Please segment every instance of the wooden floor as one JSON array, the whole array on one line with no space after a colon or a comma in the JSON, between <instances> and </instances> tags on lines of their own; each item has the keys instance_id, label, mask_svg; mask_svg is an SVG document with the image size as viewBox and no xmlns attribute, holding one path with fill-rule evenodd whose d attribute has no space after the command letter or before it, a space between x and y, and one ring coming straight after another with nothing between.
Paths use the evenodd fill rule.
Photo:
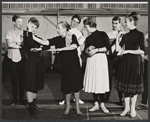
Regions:
<instances>
[{"instance_id":1,"label":"wooden floor","mask_svg":"<svg viewBox=\"0 0 150 122\"><path fill-rule=\"evenodd\" d=\"M89 107L90 109L93 105L93 99L92 94L85 93L84 91L81 91L80 97L85 103L81 105L80 106L81 110L83 114L82 116L76 114L75 107L75 105L73 101L71 103L71 109L69 114L68 115L64 115L63 113L65 108L65 105L60 105L58 104L59 102L62 98L62 94L60 91L60 74L48 73L49 74L45 74L45 84L44 89L39 92L38 95L38 99L37 103L39 107L43 108L43 111L39 112L36 112L37 118L35 119L40 120L148 120L148 109L142 110L138 110L136 111L137 113L136 117L132 118L128 115L121 117L120 114L123 110L125 106L120 106L114 103L118 102L118 97L117 92L114 88L114 79L113 82L112 89L110 97L111 102L105 103L105 104L107 108L110 112L109 114L104 113L100 110L98 110L94 112L89 112ZM28 110L28 106L17 105L13 106L9 106L9 102L11 101L11 89L10 78L9 74L3 74L2 83L2 120L31 120L31 118ZM139 94L137 102L137 106L139 104L141 100L141 96Z\"/></svg>"}]
</instances>

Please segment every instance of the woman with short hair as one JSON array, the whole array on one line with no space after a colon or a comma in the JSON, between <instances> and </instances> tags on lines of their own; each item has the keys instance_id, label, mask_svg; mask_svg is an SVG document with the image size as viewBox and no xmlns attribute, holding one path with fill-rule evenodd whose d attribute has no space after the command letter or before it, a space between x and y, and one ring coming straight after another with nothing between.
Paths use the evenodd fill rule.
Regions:
<instances>
[{"instance_id":1,"label":"woman with short hair","mask_svg":"<svg viewBox=\"0 0 150 122\"><path fill-rule=\"evenodd\" d=\"M36 33L40 25L39 21L34 17L32 17L28 20L27 29L23 34L24 44L24 45L26 49L27 58L25 62L24 75L24 88L26 91L26 95L29 106L30 113L32 118L35 119L36 115L35 110L40 111L43 109L38 108L36 104L36 100L38 91L44 89L44 74L42 58L40 54L40 51L36 52L31 51L32 48L38 48L42 45L35 40L40 39L42 39L34 34Z\"/></svg>"},{"instance_id":2,"label":"woman with short hair","mask_svg":"<svg viewBox=\"0 0 150 122\"><path fill-rule=\"evenodd\" d=\"M70 28L70 26L66 21L62 21L57 24L57 32L59 35L59 36L49 39L47 40L49 41L43 41L39 39L39 43L40 43L48 46L43 46L42 48L36 49L34 50L41 50L41 49L49 51L54 51L58 52L60 57L61 71L61 92L65 94L66 102L66 108L64 113L65 115L69 114L70 106L70 102L71 94L73 93L75 97L76 106L76 110L77 114L81 115L83 113L80 111L79 104L79 92L83 87L83 78L78 55L77 48L79 45L77 41L77 39L75 35L69 32ZM55 49L50 49L50 46L55 46Z\"/></svg>"},{"instance_id":3,"label":"woman with short hair","mask_svg":"<svg viewBox=\"0 0 150 122\"><path fill-rule=\"evenodd\" d=\"M84 52L88 55L87 62L85 70L84 81L84 91L93 94L93 99L94 97L95 104L93 108L89 109L89 111L92 111L99 110L99 106L98 97L100 97L101 104L100 105L101 108L104 113L109 113L109 110L107 110L104 104L104 94L107 92L109 92L109 82L108 67L108 63L106 55L106 51L110 49L109 39L107 35L104 31L98 31L96 28L97 25L95 21L91 18L87 18L83 21L84 25L84 28L91 33L91 35L87 37L85 43L85 47Z\"/></svg>"}]
</instances>

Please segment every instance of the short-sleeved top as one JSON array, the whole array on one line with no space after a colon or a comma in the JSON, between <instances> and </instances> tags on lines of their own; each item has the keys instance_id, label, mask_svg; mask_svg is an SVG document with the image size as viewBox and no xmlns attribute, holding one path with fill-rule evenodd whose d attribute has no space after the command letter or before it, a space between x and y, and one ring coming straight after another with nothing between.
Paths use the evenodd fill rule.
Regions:
<instances>
[{"instance_id":1,"label":"short-sleeved top","mask_svg":"<svg viewBox=\"0 0 150 122\"><path fill-rule=\"evenodd\" d=\"M21 38L23 31L22 30L18 31L18 34L16 34L15 30L14 29L14 28L6 32L6 37L4 38L9 40L9 43L13 43L13 45L18 45L15 43L22 42ZM18 62L22 59L21 54L19 49L8 49L8 58L9 58L14 62Z\"/></svg>"},{"instance_id":2,"label":"short-sleeved top","mask_svg":"<svg viewBox=\"0 0 150 122\"><path fill-rule=\"evenodd\" d=\"M109 38L105 32L103 31L99 31L97 30L93 32L90 36L86 38L84 51L85 53L85 51L88 47L92 45L93 46L96 48L101 48L106 47L108 51L109 49L110 51L110 47Z\"/></svg>"},{"instance_id":3,"label":"short-sleeved top","mask_svg":"<svg viewBox=\"0 0 150 122\"><path fill-rule=\"evenodd\" d=\"M49 45L47 46L43 46L43 48L41 49L45 50L49 49L51 45L52 46L55 46L55 48L61 48L66 47L66 44L65 37L63 38L60 36L55 37L50 39L48 39L49 43ZM73 50L70 50L62 51L58 54L60 54L60 58L70 58L76 55L77 55L77 49ZM72 36L72 40L71 44L76 44L78 46L80 45L78 44L76 36L73 34Z\"/></svg>"},{"instance_id":4,"label":"short-sleeved top","mask_svg":"<svg viewBox=\"0 0 150 122\"><path fill-rule=\"evenodd\" d=\"M24 43L26 50L27 55L29 58L32 57L41 57L40 52L41 51L35 52L31 52L30 49L33 48L39 48L41 44L40 44L33 39L33 37L32 32L24 31L23 34L24 39ZM38 37L35 35L37 38L41 38L40 39L42 38Z\"/></svg>"},{"instance_id":5,"label":"short-sleeved top","mask_svg":"<svg viewBox=\"0 0 150 122\"><path fill-rule=\"evenodd\" d=\"M139 46L141 50L145 51L144 40L144 34L136 29L132 29L134 30L130 30L130 32L124 35L119 45L122 47L125 45L125 50L135 50L139 49Z\"/></svg>"},{"instance_id":6,"label":"short-sleeved top","mask_svg":"<svg viewBox=\"0 0 150 122\"><path fill-rule=\"evenodd\" d=\"M74 33L77 38L77 40L79 44L80 45L84 44L85 39L80 31L76 28L72 28L69 30L73 35ZM77 49L78 51L78 55L81 55L81 51L79 46ZM80 40L80 38L81 38L81 39ZM79 58L80 58L80 57L79 56Z\"/></svg>"}]
</instances>

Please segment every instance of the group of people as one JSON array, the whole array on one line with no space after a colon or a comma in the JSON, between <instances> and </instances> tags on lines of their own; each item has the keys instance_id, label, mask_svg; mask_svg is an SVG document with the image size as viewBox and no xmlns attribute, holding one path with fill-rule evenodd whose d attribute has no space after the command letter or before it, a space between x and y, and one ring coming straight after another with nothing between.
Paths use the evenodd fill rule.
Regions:
<instances>
[{"instance_id":1,"label":"group of people","mask_svg":"<svg viewBox=\"0 0 150 122\"><path fill-rule=\"evenodd\" d=\"M144 82L148 82L146 78L148 73L146 67L143 74L143 63L142 57L146 57L144 55L145 47L144 43L145 39L143 33L137 30L136 26L139 19L139 13L133 12L126 16L125 19L126 26L129 32L120 30L121 20L117 15L112 20L112 31L107 33L106 32L97 30L97 25L96 21L92 17L88 17L83 20L84 29L88 31L90 34L86 39L83 35L77 28L81 21L81 17L79 15L75 15L71 18L71 22L70 26L66 21L61 21L57 24L56 29L59 36L55 37L45 40L35 35L36 32L40 25L39 21L35 17L31 17L28 21L27 26L27 30L22 30L22 18L18 15L14 15L12 19L14 26L14 28L6 32L6 41L9 48L8 53L8 57L10 60L11 66L10 70L11 75L12 91L13 101L12 99L11 104L17 104L17 74L19 74L19 102L24 105L25 104L24 95L24 90L26 91L26 95L27 101L29 105L31 117L34 118L36 117L36 110L41 112L41 108L37 107L36 102L37 95L38 91L44 89L44 76L42 59L40 53L43 50L52 51L58 53L60 61L61 67L61 92L63 93L64 99L62 104L66 103L66 107L64 113L65 115L69 114L70 107L70 103L71 95L74 94L74 100L76 104L76 112L78 115L82 115L79 105L80 103L84 103L80 98L80 90L83 90L88 93L92 93L95 104L89 111L94 111L99 110L99 97L101 102L100 105L101 110L105 113L109 113L109 110L106 108L104 103L109 100L113 71L115 71L115 75L116 79L115 86L118 92L120 102L118 103L122 104L123 96L124 96L125 107L124 111L119 115L124 116L129 112L130 112L131 117L135 117L136 115L135 107L137 95L143 93L143 92L147 93L143 86L143 78L146 79ZM88 56L87 57L86 65L84 74L82 71L82 65L81 52ZM130 102L130 97L131 99L131 105ZM142 75L145 74L145 77ZM54 48L50 48L53 46Z\"/></svg>"}]
</instances>

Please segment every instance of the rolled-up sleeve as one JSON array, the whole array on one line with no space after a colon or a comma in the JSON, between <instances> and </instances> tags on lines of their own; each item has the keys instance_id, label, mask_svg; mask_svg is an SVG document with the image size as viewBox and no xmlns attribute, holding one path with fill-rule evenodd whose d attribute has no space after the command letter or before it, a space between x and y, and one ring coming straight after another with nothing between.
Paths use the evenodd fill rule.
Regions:
<instances>
[{"instance_id":1,"label":"rolled-up sleeve","mask_svg":"<svg viewBox=\"0 0 150 122\"><path fill-rule=\"evenodd\" d=\"M11 41L12 40L12 36L10 31L7 31L6 34L5 38Z\"/></svg>"}]
</instances>

